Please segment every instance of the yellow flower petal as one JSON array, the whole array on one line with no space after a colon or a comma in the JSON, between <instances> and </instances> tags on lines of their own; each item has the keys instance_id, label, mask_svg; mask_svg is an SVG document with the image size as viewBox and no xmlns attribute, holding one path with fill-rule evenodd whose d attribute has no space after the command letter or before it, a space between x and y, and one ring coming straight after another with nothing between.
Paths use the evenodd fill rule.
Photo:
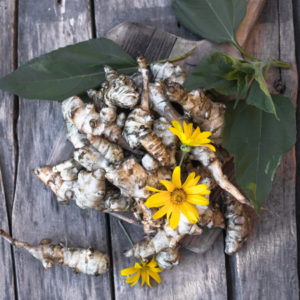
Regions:
<instances>
[{"instance_id":1,"label":"yellow flower petal","mask_svg":"<svg viewBox=\"0 0 300 300\"><path fill-rule=\"evenodd\" d=\"M173 120L175 121L172 121L172 123L173 127L177 129L179 132L183 133L183 130L181 124L177 121Z\"/></svg>"},{"instance_id":2,"label":"yellow flower petal","mask_svg":"<svg viewBox=\"0 0 300 300\"><path fill-rule=\"evenodd\" d=\"M142 268L140 264L139 263L135 263L135 268L139 270L140 269Z\"/></svg>"},{"instance_id":3,"label":"yellow flower petal","mask_svg":"<svg viewBox=\"0 0 300 300\"><path fill-rule=\"evenodd\" d=\"M185 186L184 190L191 187L196 186L200 179L200 176L195 177L192 181L191 180L189 184Z\"/></svg>"},{"instance_id":4,"label":"yellow flower petal","mask_svg":"<svg viewBox=\"0 0 300 300\"><path fill-rule=\"evenodd\" d=\"M148 186L147 185L147 189L154 192L165 192L165 190L159 190L155 188Z\"/></svg>"},{"instance_id":5,"label":"yellow flower petal","mask_svg":"<svg viewBox=\"0 0 300 300\"><path fill-rule=\"evenodd\" d=\"M198 221L200 218L199 213L196 207L194 207L196 206L188 202L185 202L184 204L186 209L192 213L196 219ZM195 221L194 223L196 223Z\"/></svg>"},{"instance_id":6,"label":"yellow flower petal","mask_svg":"<svg viewBox=\"0 0 300 300\"><path fill-rule=\"evenodd\" d=\"M128 283L132 283L136 281L140 278L140 271L138 271L138 273L133 276L129 277L127 277L125 282Z\"/></svg>"},{"instance_id":7,"label":"yellow flower petal","mask_svg":"<svg viewBox=\"0 0 300 300\"><path fill-rule=\"evenodd\" d=\"M205 144L200 146L203 146L208 147L210 149L215 152L216 152L216 148L212 145L208 144Z\"/></svg>"},{"instance_id":8,"label":"yellow flower petal","mask_svg":"<svg viewBox=\"0 0 300 300\"><path fill-rule=\"evenodd\" d=\"M193 182L195 176L195 172L192 172L192 174L191 172L182 186L182 189L185 189L187 186L188 184L189 186L190 182Z\"/></svg>"},{"instance_id":9,"label":"yellow flower petal","mask_svg":"<svg viewBox=\"0 0 300 300\"><path fill-rule=\"evenodd\" d=\"M176 128L169 127L169 130L177 136L178 136L178 137L181 141L183 144L183 140L182 140L185 135L184 134L179 132Z\"/></svg>"},{"instance_id":10,"label":"yellow flower petal","mask_svg":"<svg viewBox=\"0 0 300 300\"><path fill-rule=\"evenodd\" d=\"M151 286L152 290L153 288L150 283L149 270L147 270L146 275L146 282L150 288Z\"/></svg>"},{"instance_id":11,"label":"yellow flower petal","mask_svg":"<svg viewBox=\"0 0 300 300\"><path fill-rule=\"evenodd\" d=\"M175 229L178 225L180 218L180 209L179 205L173 205L173 209L170 223L170 227L173 229Z\"/></svg>"},{"instance_id":12,"label":"yellow flower petal","mask_svg":"<svg viewBox=\"0 0 300 300\"><path fill-rule=\"evenodd\" d=\"M204 139L207 138L212 135L212 132L208 131L204 131L206 132L203 132L196 136L195 139L198 139L199 137Z\"/></svg>"},{"instance_id":13,"label":"yellow flower petal","mask_svg":"<svg viewBox=\"0 0 300 300\"><path fill-rule=\"evenodd\" d=\"M206 192L207 190L207 186L204 184L201 184L187 188L184 189L184 192L188 195L198 194L202 194L202 192Z\"/></svg>"},{"instance_id":14,"label":"yellow flower petal","mask_svg":"<svg viewBox=\"0 0 300 300\"><path fill-rule=\"evenodd\" d=\"M207 205L209 204L209 200L206 199L206 198L199 195L188 195L186 201L187 199L187 202L197 205Z\"/></svg>"},{"instance_id":15,"label":"yellow flower petal","mask_svg":"<svg viewBox=\"0 0 300 300\"><path fill-rule=\"evenodd\" d=\"M142 266L145 267L147 265L148 261L146 258L145 261L141 260ZM136 264L140 265L137 263L136 263ZM142 268L141 266L140 268Z\"/></svg>"},{"instance_id":16,"label":"yellow flower petal","mask_svg":"<svg viewBox=\"0 0 300 300\"><path fill-rule=\"evenodd\" d=\"M200 128L198 126L192 135L191 138L192 139L196 139L199 134L201 134Z\"/></svg>"},{"instance_id":17,"label":"yellow flower petal","mask_svg":"<svg viewBox=\"0 0 300 300\"><path fill-rule=\"evenodd\" d=\"M167 214L167 213L169 209L172 204L171 203L167 203L167 204L163 206L160 210L155 213L152 218L154 219L158 219L162 217L166 214Z\"/></svg>"},{"instance_id":18,"label":"yellow flower petal","mask_svg":"<svg viewBox=\"0 0 300 300\"><path fill-rule=\"evenodd\" d=\"M190 138L188 125L187 125L185 121L184 120L183 125L184 132L187 138Z\"/></svg>"},{"instance_id":19,"label":"yellow flower petal","mask_svg":"<svg viewBox=\"0 0 300 300\"><path fill-rule=\"evenodd\" d=\"M164 271L165 270L158 267L154 268L149 268L154 272L159 273Z\"/></svg>"},{"instance_id":20,"label":"yellow flower petal","mask_svg":"<svg viewBox=\"0 0 300 300\"><path fill-rule=\"evenodd\" d=\"M145 271L141 271L142 281L142 283L140 287L144 287L143 286L146 280L146 272Z\"/></svg>"},{"instance_id":21,"label":"yellow flower petal","mask_svg":"<svg viewBox=\"0 0 300 300\"><path fill-rule=\"evenodd\" d=\"M181 187L181 170L179 166L177 166L174 170L172 176L172 182L177 189L180 189Z\"/></svg>"},{"instance_id":22,"label":"yellow flower petal","mask_svg":"<svg viewBox=\"0 0 300 300\"><path fill-rule=\"evenodd\" d=\"M150 204L156 203L162 201L164 202L169 200L168 199L170 198L170 192L166 191L159 193L153 195L148 198L145 204L146 204L146 207L149 203Z\"/></svg>"},{"instance_id":23,"label":"yellow flower petal","mask_svg":"<svg viewBox=\"0 0 300 300\"><path fill-rule=\"evenodd\" d=\"M137 272L138 271L135 267L132 267L125 269L120 272L120 273L122 276L126 276L131 275Z\"/></svg>"},{"instance_id":24,"label":"yellow flower petal","mask_svg":"<svg viewBox=\"0 0 300 300\"><path fill-rule=\"evenodd\" d=\"M150 269L148 269L148 272L151 277L159 284L161 283L161 279L159 274L154 272Z\"/></svg>"},{"instance_id":25,"label":"yellow flower petal","mask_svg":"<svg viewBox=\"0 0 300 300\"><path fill-rule=\"evenodd\" d=\"M180 206L180 208L182 212L189 221L191 223L193 223L191 224L197 223L198 219L197 218L197 214L195 215L193 210L190 210L190 208L186 203L182 203Z\"/></svg>"},{"instance_id":26,"label":"yellow flower petal","mask_svg":"<svg viewBox=\"0 0 300 300\"><path fill-rule=\"evenodd\" d=\"M193 130L193 123L189 123L187 127L188 127L187 136L189 138L191 138Z\"/></svg>"},{"instance_id":27,"label":"yellow flower petal","mask_svg":"<svg viewBox=\"0 0 300 300\"><path fill-rule=\"evenodd\" d=\"M155 259L156 256L154 254L153 257L149 264L146 266L154 268L155 267L158 265L157 261Z\"/></svg>"},{"instance_id":28,"label":"yellow flower petal","mask_svg":"<svg viewBox=\"0 0 300 300\"><path fill-rule=\"evenodd\" d=\"M162 183L167 189L167 191L172 192L174 191L175 187L173 183L169 181L165 180L161 180L160 183Z\"/></svg>"},{"instance_id":29,"label":"yellow flower petal","mask_svg":"<svg viewBox=\"0 0 300 300\"><path fill-rule=\"evenodd\" d=\"M169 223L170 216L172 212L173 205L171 205L167 213L167 220Z\"/></svg>"}]
</instances>

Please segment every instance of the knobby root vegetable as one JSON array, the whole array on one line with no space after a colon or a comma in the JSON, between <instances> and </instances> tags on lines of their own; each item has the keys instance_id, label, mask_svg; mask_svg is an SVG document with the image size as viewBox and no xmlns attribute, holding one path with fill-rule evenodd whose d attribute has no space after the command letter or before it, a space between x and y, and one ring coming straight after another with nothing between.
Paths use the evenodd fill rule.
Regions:
<instances>
[{"instance_id":1,"label":"knobby root vegetable","mask_svg":"<svg viewBox=\"0 0 300 300\"><path fill-rule=\"evenodd\" d=\"M185 116L189 118L192 117L194 123L200 126L201 131L211 131L212 134L209 139L213 140L216 145L221 145L222 143L221 131L224 123L224 119L226 107L226 105L222 103L213 102L209 93L205 89L201 88L192 91L187 93L185 89L180 83L171 82L166 86L166 91L168 98L172 101L179 103L182 107L184 111Z\"/></svg>"},{"instance_id":2,"label":"knobby root vegetable","mask_svg":"<svg viewBox=\"0 0 300 300\"><path fill-rule=\"evenodd\" d=\"M147 199L150 195L150 191L146 188L147 186L147 180L148 174L146 170L138 163L132 158L128 160L119 165L114 169L107 172L105 176L110 182L121 190L122 195L128 197L139 198L143 198Z\"/></svg>"},{"instance_id":3,"label":"knobby root vegetable","mask_svg":"<svg viewBox=\"0 0 300 300\"><path fill-rule=\"evenodd\" d=\"M101 202L105 195L106 190L105 179L105 171L101 169L92 172L82 171L78 174L78 178L77 183L75 186L75 199L76 203L80 208L85 209L87 208L96 209Z\"/></svg>"},{"instance_id":4,"label":"knobby root vegetable","mask_svg":"<svg viewBox=\"0 0 300 300\"><path fill-rule=\"evenodd\" d=\"M158 266L163 269L167 269L169 270L174 268L172 267L179 265L180 263L179 253L179 249L178 248L174 249L169 248L167 249L166 249L157 254L156 259L157 263L158 261Z\"/></svg>"},{"instance_id":5,"label":"knobby root vegetable","mask_svg":"<svg viewBox=\"0 0 300 300\"><path fill-rule=\"evenodd\" d=\"M136 91L137 87L133 79L128 78L123 74L119 76L116 70L115 70L110 67L105 65L104 68L107 80L105 82L101 87L100 91L93 90L91 89L87 91L89 97L92 98L97 108L103 108L105 102L105 105L114 108L116 111L117 107L125 108L129 108L132 109L138 103L139 99L139 93Z\"/></svg>"},{"instance_id":6,"label":"knobby root vegetable","mask_svg":"<svg viewBox=\"0 0 300 300\"><path fill-rule=\"evenodd\" d=\"M49 166L41 166L41 167L33 169L32 168L32 172L50 188L56 195L58 199L57 199L60 204L67 205L69 204L72 199L73 201L74 195L74 189L76 184L76 180L70 181L64 181L60 175L61 174L53 172L53 168Z\"/></svg>"},{"instance_id":7,"label":"knobby root vegetable","mask_svg":"<svg viewBox=\"0 0 300 300\"><path fill-rule=\"evenodd\" d=\"M75 150L73 154L74 159L80 164L85 167L88 171L94 171L98 169L102 169L106 171L108 171L114 168L114 165L112 164L101 155L94 147L90 146L86 146Z\"/></svg>"},{"instance_id":8,"label":"knobby root vegetable","mask_svg":"<svg viewBox=\"0 0 300 300\"><path fill-rule=\"evenodd\" d=\"M106 140L105 139L98 136L94 136L88 133L87 138L90 143L101 155L104 158L111 163L115 164L119 164L124 160L124 156L123 151L121 147L113 143L111 143Z\"/></svg>"},{"instance_id":9,"label":"knobby root vegetable","mask_svg":"<svg viewBox=\"0 0 300 300\"><path fill-rule=\"evenodd\" d=\"M165 80L168 82L176 82L180 84L183 84L187 77L186 78L186 73L184 68L183 67L179 65L175 65L167 61L167 62L163 63L159 63L151 64L150 67L152 72L154 76L154 81L158 81L161 79Z\"/></svg>"},{"instance_id":10,"label":"knobby root vegetable","mask_svg":"<svg viewBox=\"0 0 300 300\"><path fill-rule=\"evenodd\" d=\"M120 191L115 189L111 189L106 191L106 193L104 197L96 209L100 211L102 211L106 213L117 212L130 211L135 203L135 202L132 198L121 195Z\"/></svg>"},{"instance_id":11,"label":"knobby root vegetable","mask_svg":"<svg viewBox=\"0 0 300 300\"><path fill-rule=\"evenodd\" d=\"M0 234L9 242L16 247L21 248L26 250L34 257L42 262L44 268L49 269L53 267L55 263L59 265L65 265L71 268L75 274L82 273L96 276L101 275L109 271L110 263L110 259L108 255L97 250L91 247L87 249L79 248L68 247L62 242L57 245L51 244L51 239L43 239L38 246L34 246L27 243L19 241L13 238L4 231L0 229Z\"/></svg>"},{"instance_id":12,"label":"knobby root vegetable","mask_svg":"<svg viewBox=\"0 0 300 300\"><path fill-rule=\"evenodd\" d=\"M212 175L219 186L226 191L230 193L239 201L252 207L250 201L245 198L233 184L229 182L227 178L223 173L220 162L217 157L215 152L214 152L208 148L203 146L193 147L190 153L191 153L189 157L192 160L197 160L202 163L202 164Z\"/></svg>"},{"instance_id":13,"label":"knobby root vegetable","mask_svg":"<svg viewBox=\"0 0 300 300\"><path fill-rule=\"evenodd\" d=\"M172 124L164 117L162 117L154 121L153 126L153 130L156 135L162 140L162 143L165 147L170 159L170 164L168 165L171 169L175 168L177 164L175 156L179 142L179 141L178 137L169 130L169 127L172 127Z\"/></svg>"},{"instance_id":14,"label":"knobby root vegetable","mask_svg":"<svg viewBox=\"0 0 300 300\"><path fill-rule=\"evenodd\" d=\"M76 149L79 148L85 147L90 145L88 140L87 139L87 135L85 134L80 133L77 127L74 125L70 123L67 123L67 137L68 139L73 145Z\"/></svg>"},{"instance_id":15,"label":"knobby root vegetable","mask_svg":"<svg viewBox=\"0 0 300 300\"><path fill-rule=\"evenodd\" d=\"M170 102L165 102L168 98L165 94L165 85L163 79L161 79L153 83L152 82L149 86L149 103L150 109L154 111L160 115L166 117L166 118L170 123L174 120L176 120L182 124L184 120L188 123L189 119L182 116L177 112Z\"/></svg>"},{"instance_id":16,"label":"knobby root vegetable","mask_svg":"<svg viewBox=\"0 0 300 300\"><path fill-rule=\"evenodd\" d=\"M228 192L224 192L224 203L226 207L225 217L227 220L227 225L225 243L225 254L231 255L235 253L240 250L243 244L247 239L249 232L249 219L244 210L244 206L239 202Z\"/></svg>"},{"instance_id":17,"label":"knobby root vegetable","mask_svg":"<svg viewBox=\"0 0 300 300\"><path fill-rule=\"evenodd\" d=\"M132 149L137 149L141 147L141 143L139 139L139 130L142 125L148 128L152 128L152 125L154 118L150 113L149 104L149 83L148 79L149 77L149 73L146 64L146 58L141 55L136 59L139 65L139 69L142 75L143 81L143 93L142 91L140 106L135 108L128 116L122 133L125 139L128 143Z\"/></svg>"},{"instance_id":18,"label":"knobby root vegetable","mask_svg":"<svg viewBox=\"0 0 300 300\"><path fill-rule=\"evenodd\" d=\"M148 128L143 125L142 125L139 130L139 140L140 142L148 152L149 153L163 166L170 166L171 162L170 156L169 155L160 138L158 138L156 134L149 128Z\"/></svg>"},{"instance_id":19,"label":"knobby root vegetable","mask_svg":"<svg viewBox=\"0 0 300 300\"><path fill-rule=\"evenodd\" d=\"M104 137L108 142L115 143L122 148L133 152L137 154L143 154L143 152L136 150L137 151L132 150L125 140L122 135L122 128L115 123L117 115L114 109L110 107L103 108L100 113L101 114L97 113L95 109L93 104L85 104L78 96L74 96L67 99L62 102L62 109L64 117L66 123L69 123L74 125L79 129L80 133L91 134L95 136L99 136Z\"/></svg>"},{"instance_id":20,"label":"knobby root vegetable","mask_svg":"<svg viewBox=\"0 0 300 300\"><path fill-rule=\"evenodd\" d=\"M133 248L124 252L124 256L129 257L135 256L135 258L145 260L148 256L156 254L168 248L175 249L178 245L179 241L187 234L195 235L199 235L203 233L203 230L199 228L196 224L191 224L181 212L179 225L173 230L168 223L165 223L162 230L158 231L156 235L152 238L147 236L141 241L133 246Z\"/></svg>"},{"instance_id":21,"label":"knobby root vegetable","mask_svg":"<svg viewBox=\"0 0 300 300\"><path fill-rule=\"evenodd\" d=\"M137 88L134 81L131 79L127 79L125 75L123 74L119 76L118 75L117 71L108 66L103 66L106 74L106 78L108 82L108 87L105 91L103 96L105 104L116 109L117 107L126 108L132 108L138 103L139 99L139 95L136 90Z\"/></svg>"},{"instance_id":22,"label":"knobby root vegetable","mask_svg":"<svg viewBox=\"0 0 300 300\"><path fill-rule=\"evenodd\" d=\"M129 197L146 199L150 196L150 192L147 188L147 186L151 186L155 188L161 188L164 186L159 182L162 180L171 180L172 171L166 168L160 167L156 172L150 172L144 169L134 158L130 158L119 165L115 168L107 172L105 176L109 181L121 190L122 195Z\"/></svg>"},{"instance_id":23,"label":"knobby root vegetable","mask_svg":"<svg viewBox=\"0 0 300 300\"><path fill-rule=\"evenodd\" d=\"M78 179L77 178L77 176L79 172L83 167L83 166L73 159L68 159L70 160L66 160L59 164L53 167L53 169L52 169L54 173L60 173L61 178L65 181Z\"/></svg>"},{"instance_id":24,"label":"knobby root vegetable","mask_svg":"<svg viewBox=\"0 0 300 300\"><path fill-rule=\"evenodd\" d=\"M106 192L105 179L105 171L99 169L93 172L81 171L78 174L78 180L64 181L58 172L54 172L52 167L44 166L39 168L33 169L33 173L36 175L57 195L58 204L69 205L70 201L75 200L76 204L81 208L84 209L88 208L109 213L111 212L128 211L132 208L135 202L131 197L122 196L119 190L115 189L110 189Z\"/></svg>"}]
</instances>

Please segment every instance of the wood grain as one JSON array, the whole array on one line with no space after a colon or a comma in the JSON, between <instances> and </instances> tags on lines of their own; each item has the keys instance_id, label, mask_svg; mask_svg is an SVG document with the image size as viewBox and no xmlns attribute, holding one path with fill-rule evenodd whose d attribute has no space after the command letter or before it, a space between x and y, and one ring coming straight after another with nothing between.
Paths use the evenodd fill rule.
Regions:
<instances>
[{"instance_id":1,"label":"wood grain","mask_svg":"<svg viewBox=\"0 0 300 300\"><path fill-rule=\"evenodd\" d=\"M163 285L158 285L154 291L147 287L141 290L136 288L132 289L119 274L121 270L133 265L136 260L122 257L121 253L125 250L130 248L130 244L119 227L116 218L110 216L111 224L111 235L113 251L114 269L115 293L116 299L124 299L129 293L133 299L138 299L144 297L152 298L177 299L182 299L187 296L190 300L197 299L227 299L227 294L224 247L223 235L220 235L214 246L208 252L203 255L191 252L185 249L180 249L180 254L182 258L181 265L170 271L165 271L162 275ZM153 31L151 27L139 24L129 22L125 22L108 33L107 37L115 41L125 49L133 58L136 52L135 46L139 41L150 37L148 43L139 44L140 50L150 61L169 57L178 50L174 49L178 44L185 53L192 42L184 40L168 33L158 30ZM142 228L126 224L129 232L135 243L141 240L144 233ZM127 39L131 39L131 43L127 43ZM131 36L131 32L134 32L134 37Z\"/></svg>"},{"instance_id":2,"label":"wood grain","mask_svg":"<svg viewBox=\"0 0 300 300\"><path fill-rule=\"evenodd\" d=\"M15 299L14 280L13 264L12 253L12 249L10 244L2 238L0 240L0 267L1 271L0 280L0 294L3 300L11 300ZM8 232L10 231L8 224L8 217L6 208L7 204L5 197L3 181L2 173L0 168L0 228Z\"/></svg>"},{"instance_id":3,"label":"wood grain","mask_svg":"<svg viewBox=\"0 0 300 300\"><path fill-rule=\"evenodd\" d=\"M171 0L112 0L108 1L104 0L94 0L96 33L98 37L106 35L111 29L123 22L129 21L132 22L137 22L145 25L152 26L166 32L192 40L200 40L201 38L184 28L177 19L175 14L171 6Z\"/></svg>"},{"instance_id":4,"label":"wood grain","mask_svg":"<svg viewBox=\"0 0 300 300\"><path fill-rule=\"evenodd\" d=\"M232 285L229 294L231 299L299 299L297 268L297 243L295 209L295 176L296 166L294 149L284 156L274 178L272 191L264 207L270 212L264 214L252 225L256 230L256 236L248 241L238 253L229 258L229 267ZM267 79L269 87L273 93L281 93L292 100L296 105L297 87L297 72L296 68L292 8L292 1L284 1L268 0L260 19L249 39L246 50L262 59L269 59L270 55L278 59L292 63L292 69L272 69Z\"/></svg>"},{"instance_id":5,"label":"wood grain","mask_svg":"<svg viewBox=\"0 0 300 300\"><path fill-rule=\"evenodd\" d=\"M11 214L13 203L14 190L15 172L15 154L14 135L13 120L14 116L13 112L14 106L14 96L7 92L0 90L0 161L3 173L4 189L6 196L9 214ZM0 28L1 34L0 53L1 57L0 62L0 78L8 74L13 71L14 65L13 67L14 62L13 57L14 53L13 48L14 26L14 1L6 0L0 2Z\"/></svg>"},{"instance_id":6,"label":"wood grain","mask_svg":"<svg viewBox=\"0 0 300 300\"><path fill-rule=\"evenodd\" d=\"M85 247L92 246L101 251L107 252L107 240L105 219L103 215L91 210L81 210L73 203L68 207L58 205L55 197L51 190L32 174L31 169L41 165L45 165L51 155L52 163L57 159L62 160L67 157L55 157L51 153L63 122L60 104L55 102L39 101L31 101L20 99L20 110L18 134L20 149L15 201L13 212L13 237L36 245L42 238L51 238L54 242L65 241L67 245ZM89 1L61 1L59 6L56 2L27 0L19 2L19 63L22 64L34 57L66 45L76 43L91 37L91 27L89 7ZM18 292L18 300L37 299L100 299L111 299L111 285L109 273L98 277L87 276L82 274L74 275L70 268L55 265L51 270L47 270L36 260L27 253L15 248L15 259L17 272Z\"/></svg>"},{"instance_id":7,"label":"wood grain","mask_svg":"<svg viewBox=\"0 0 300 300\"><path fill-rule=\"evenodd\" d=\"M15 175L15 152L13 122L14 96L4 91L0 90L0 176L0 228L10 233L9 214L7 213L12 211ZM0 78L13 71L14 65L14 50L13 46L14 30L14 1L4 0L0 2L0 29L1 33L0 54ZM4 239L0 239L0 294L2 299L9 300L15 299L14 280L14 273L12 253L12 248Z\"/></svg>"}]
</instances>

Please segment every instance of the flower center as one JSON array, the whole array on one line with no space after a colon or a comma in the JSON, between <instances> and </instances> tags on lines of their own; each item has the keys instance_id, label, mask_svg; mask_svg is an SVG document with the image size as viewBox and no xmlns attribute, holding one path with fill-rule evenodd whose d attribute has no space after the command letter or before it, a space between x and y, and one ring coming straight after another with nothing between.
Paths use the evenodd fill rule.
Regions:
<instances>
[{"instance_id":1,"label":"flower center","mask_svg":"<svg viewBox=\"0 0 300 300\"><path fill-rule=\"evenodd\" d=\"M178 189L174 190L171 194L171 201L175 204L180 204L186 201L186 195L184 191L180 189Z\"/></svg>"}]
</instances>

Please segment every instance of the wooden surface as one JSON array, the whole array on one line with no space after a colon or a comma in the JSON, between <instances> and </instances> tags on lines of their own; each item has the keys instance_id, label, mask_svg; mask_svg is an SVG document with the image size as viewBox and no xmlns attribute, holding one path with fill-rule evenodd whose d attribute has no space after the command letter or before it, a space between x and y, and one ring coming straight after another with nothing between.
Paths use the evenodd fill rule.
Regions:
<instances>
[{"instance_id":1,"label":"wooden surface","mask_svg":"<svg viewBox=\"0 0 300 300\"><path fill-rule=\"evenodd\" d=\"M15 238L37 244L44 238L50 238L56 243L62 241L67 243L67 245L85 247L92 246L107 253L107 240L105 219L104 215L90 210L81 210L73 203L69 206L62 206L58 204L54 195L37 177L32 174L31 169L38 166L46 164L57 137L63 121L60 104L55 102L37 101L28 101L20 98L18 135L19 139L19 152L16 191L13 213L12 232ZM91 38L91 27L89 7L89 1L62 1L62 5L50 5L47 0L37 2L33 0L19 2L19 65L32 58L66 45L82 41ZM34 258L27 253L18 249L14 249L17 281L18 300L39 299L99 299L99 294L105 299L110 299L111 295L110 284L110 272L100 278L82 275L74 275L70 268L55 265L51 271L47 270ZM68 157L60 157L55 159L61 160ZM54 158L52 163L56 163Z\"/></svg>"},{"instance_id":2,"label":"wooden surface","mask_svg":"<svg viewBox=\"0 0 300 300\"><path fill-rule=\"evenodd\" d=\"M298 299L296 218L295 213L295 155L293 150L285 156L275 176L273 188L266 207L269 211L253 224L253 234L248 244L237 254L229 258L224 253L224 240L221 234L210 250L202 256L180 248L182 263L175 270L162 272L163 284L152 290L147 287L143 289L129 287L119 272L134 263L135 259L125 259L121 253L130 246L113 217L108 218L100 213L78 209L73 202L69 207L58 205L52 192L30 172L31 168L47 163L54 163L63 159L54 148L63 120L59 104L41 101L19 100L19 111L13 105L13 97L0 91L1 95L0 133L0 163L2 170L6 200L0 189L0 225L9 230L6 212L7 206L13 233L16 238L37 244L42 238L49 237L55 242L64 241L71 245L86 247L90 245L111 254L113 271L101 277L90 277L83 275L75 275L66 267L55 266L52 270L45 270L40 263L26 253L14 249L15 270L12 266L11 248L0 240L0 296L5 295L6 299L14 299L14 289L19 299L140 299L240 299ZM171 0L138 1L118 0L109 1L95 0L74 1L57 0L52 2L47 1L19 0L18 27L18 49L13 48L13 25L16 20L12 0L0 0L1 25L5 33L0 44L0 52L5 59L0 60L0 75L4 76L12 70L14 61L12 53L18 53L18 64L23 64L29 59L62 46L85 40L93 36L102 36L121 22L129 20L156 27L140 26L128 22L109 32L108 36L121 45L134 57L141 51L151 60L182 54L183 49L190 49L196 43L185 40L197 40L198 48L194 55L182 63L190 72L202 56L219 49L238 55L235 49L227 45L215 45L192 34L180 26L171 8ZM247 43L247 50L264 59L270 55L282 60L295 61L294 52L293 10L290 0L267 0L266 7ZM270 86L295 100L298 82L292 71L274 69L268 79ZM125 224L135 243L143 236L140 228ZM14 148L14 124L12 116L15 112L19 116L16 140L19 144ZM250 13L256 18L262 6L257 6ZM64 155L68 156L72 147L66 143ZM260 4L264 1L251 0L252 3ZM15 271L17 286L12 277ZM14 182L16 177L16 189L14 198ZM17 174L13 172L17 161ZM14 159L19 148L18 160ZM13 214L10 213L14 201Z\"/></svg>"},{"instance_id":3,"label":"wooden surface","mask_svg":"<svg viewBox=\"0 0 300 300\"><path fill-rule=\"evenodd\" d=\"M256 235L235 255L229 258L229 268L232 278L229 293L233 299L265 299L266 295L271 299L284 299L288 300L299 299L297 265L297 245L295 195L296 171L295 149L284 156L274 178L271 194L264 207L270 212L261 216L256 226ZM298 80L296 70L295 49L292 17L292 0L282 1L268 1L260 18L260 22L255 27L246 45L247 51L262 59L267 59L271 56L283 61L292 62L292 69L272 69L267 79L271 93L280 93L289 98L296 104Z\"/></svg>"}]
</instances>

